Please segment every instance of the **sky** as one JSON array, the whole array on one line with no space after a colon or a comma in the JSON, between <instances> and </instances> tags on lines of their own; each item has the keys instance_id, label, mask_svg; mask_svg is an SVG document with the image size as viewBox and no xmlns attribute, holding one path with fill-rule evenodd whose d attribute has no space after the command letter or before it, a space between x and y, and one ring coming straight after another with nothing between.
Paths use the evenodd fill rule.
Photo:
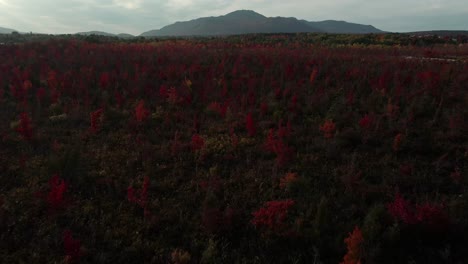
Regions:
<instances>
[{"instance_id":1,"label":"sky","mask_svg":"<svg viewBox=\"0 0 468 264\"><path fill-rule=\"evenodd\" d=\"M95 30L113 33L127 33L138 35L146 31L160 28L178 21L183 21L208 16L220 16L236 10L245 9L252 10L269 17L277 16L294 17L311 21L318 21L330 19L372 25L382 30L394 32L403 32L446 29L455 30L468 30L468 0L305 0L155 0L4 0L0 0L0 27L12 28L21 32L29 32L55 34L72 33Z\"/></svg>"}]
</instances>

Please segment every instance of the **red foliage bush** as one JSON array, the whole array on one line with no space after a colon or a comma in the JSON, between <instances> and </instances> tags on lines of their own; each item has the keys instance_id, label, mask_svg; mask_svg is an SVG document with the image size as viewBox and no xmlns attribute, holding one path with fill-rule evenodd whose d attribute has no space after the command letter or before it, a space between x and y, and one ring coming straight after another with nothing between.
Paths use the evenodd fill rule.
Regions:
<instances>
[{"instance_id":1,"label":"red foliage bush","mask_svg":"<svg viewBox=\"0 0 468 264\"><path fill-rule=\"evenodd\" d=\"M137 204L143 208L146 208L147 203L148 199L148 189L150 184L150 180L148 176L146 176L145 175L143 184L141 190L136 191L131 185L127 189L127 197L129 201Z\"/></svg>"},{"instance_id":2,"label":"red foliage bush","mask_svg":"<svg viewBox=\"0 0 468 264\"><path fill-rule=\"evenodd\" d=\"M293 173L289 172L290 173L286 173L286 175L281 178L280 181L279 187L282 189L284 189L288 187L291 184L297 181L298 179L297 173Z\"/></svg>"},{"instance_id":3,"label":"red foliage bush","mask_svg":"<svg viewBox=\"0 0 468 264\"><path fill-rule=\"evenodd\" d=\"M398 192L395 197L393 202L388 204L387 207L389 212L394 218L403 222L407 224L412 224L416 223L416 219L412 210L413 210L409 202L404 199Z\"/></svg>"},{"instance_id":4,"label":"red foliage bush","mask_svg":"<svg viewBox=\"0 0 468 264\"><path fill-rule=\"evenodd\" d=\"M36 97L39 102L42 102L45 97L46 93L46 92L45 88L41 87L36 91ZM0 99L1 101L1 97L0 95Z\"/></svg>"},{"instance_id":5,"label":"red foliage bush","mask_svg":"<svg viewBox=\"0 0 468 264\"><path fill-rule=\"evenodd\" d=\"M309 80L310 84L313 84L315 81L318 75L318 69L316 66L312 71L309 77Z\"/></svg>"},{"instance_id":6,"label":"red foliage bush","mask_svg":"<svg viewBox=\"0 0 468 264\"><path fill-rule=\"evenodd\" d=\"M110 85L111 80L110 79L110 74L107 72L105 72L100 75L99 84L102 89L105 89L109 87Z\"/></svg>"},{"instance_id":7,"label":"red foliage bush","mask_svg":"<svg viewBox=\"0 0 468 264\"><path fill-rule=\"evenodd\" d=\"M100 124L103 111L103 109L101 108L95 111L90 114L90 130L92 133L96 133L99 129Z\"/></svg>"},{"instance_id":8,"label":"red foliage bush","mask_svg":"<svg viewBox=\"0 0 468 264\"><path fill-rule=\"evenodd\" d=\"M361 263L362 253L361 245L364 241L363 237L362 232L359 227L356 226L353 231L353 232L348 234L350 235L344 240L347 246L347 252L343 259L343 262L339 263L341 264L359 264Z\"/></svg>"},{"instance_id":9,"label":"red foliage bush","mask_svg":"<svg viewBox=\"0 0 468 264\"><path fill-rule=\"evenodd\" d=\"M143 211L145 218L151 218L152 216L149 209L148 208L148 191L150 184L150 180L148 176L145 176L144 179L143 186L142 184L141 190L136 190L131 186L130 185L127 189L127 200L138 205L143 209Z\"/></svg>"},{"instance_id":10,"label":"red foliage bush","mask_svg":"<svg viewBox=\"0 0 468 264\"><path fill-rule=\"evenodd\" d=\"M365 116L361 118L359 122L359 126L364 130L368 130L373 127L374 121L374 117L372 115L366 114Z\"/></svg>"},{"instance_id":11,"label":"red foliage bush","mask_svg":"<svg viewBox=\"0 0 468 264\"><path fill-rule=\"evenodd\" d=\"M204 146L205 142L203 138L199 135L198 134L194 134L192 137L191 142L191 146L193 151L197 151L202 149Z\"/></svg>"},{"instance_id":12,"label":"red foliage bush","mask_svg":"<svg viewBox=\"0 0 468 264\"><path fill-rule=\"evenodd\" d=\"M17 132L27 141L31 141L33 136L33 131L31 123L31 120L28 114L29 113L23 112L20 116L20 121L19 125L16 129Z\"/></svg>"},{"instance_id":13,"label":"red foliage bush","mask_svg":"<svg viewBox=\"0 0 468 264\"><path fill-rule=\"evenodd\" d=\"M395 219L404 223L404 224L411 225L418 224L423 226L429 231L437 232L445 230L449 225L449 219L448 215L444 210L444 206L440 204L425 203L421 205L414 206L407 201L398 193L397 193L393 202L388 204L387 207L389 212Z\"/></svg>"},{"instance_id":14,"label":"red foliage bush","mask_svg":"<svg viewBox=\"0 0 468 264\"><path fill-rule=\"evenodd\" d=\"M444 206L440 204L423 203L425 204L416 206L416 210L415 217L419 223L421 223L428 230L435 232L444 232L449 225L450 220L448 214L444 210Z\"/></svg>"},{"instance_id":15,"label":"red foliage bush","mask_svg":"<svg viewBox=\"0 0 468 264\"><path fill-rule=\"evenodd\" d=\"M251 112L247 114L246 119L246 128L249 136L253 137L254 136L255 136L257 130L256 127L255 121L254 121L252 113Z\"/></svg>"},{"instance_id":16,"label":"red foliage bush","mask_svg":"<svg viewBox=\"0 0 468 264\"><path fill-rule=\"evenodd\" d=\"M402 145L404 139L404 135L401 133L400 133L396 135L393 141L393 143L392 147L395 152L397 152L401 149L401 145Z\"/></svg>"},{"instance_id":17,"label":"red foliage bush","mask_svg":"<svg viewBox=\"0 0 468 264\"><path fill-rule=\"evenodd\" d=\"M140 100L135 109L135 118L138 123L140 123L147 119L150 113L145 107L144 101L142 100Z\"/></svg>"},{"instance_id":18,"label":"red foliage bush","mask_svg":"<svg viewBox=\"0 0 468 264\"><path fill-rule=\"evenodd\" d=\"M281 137L282 133L276 136L274 130L275 129L270 129L266 141L264 145L265 149L269 152L275 153L277 157L276 158L277 165L281 167L285 165L291 159L293 151L284 141L283 137Z\"/></svg>"},{"instance_id":19,"label":"red foliage bush","mask_svg":"<svg viewBox=\"0 0 468 264\"><path fill-rule=\"evenodd\" d=\"M81 250L81 241L77 239L73 238L71 230L67 229L63 231L62 235L63 245L67 260L72 263L77 262L78 262L83 254Z\"/></svg>"},{"instance_id":20,"label":"red foliage bush","mask_svg":"<svg viewBox=\"0 0 468 264\"><path fill-rule=\"evenodd\" d=\"M331 120L326 120L324 124L320 125L319 129L324 133L324 137L327 138L332 138L334 135L336 128L336 127L335 123Z\"/></svg>"},{"instance_id":21,"label":"red foliage bush","mask_svg":"<svg viewBox=\"0 0 468 264\"><path fill-rule=\"evenodd\" d=\"M47 196L47 201L51 208L54 209L58 209L64 206L65 202L64 197L64 193L65 193L67 189L67 185L63 179L59 178L58 174L55 174L49 181L50 190Z\"/></svg>"},{"instance_id":22,"label":"red foliage bush","mask_svg":"<svg viewBox=\"0 0 468 264\"><path fill-rule=\"evenodd\" d=\"M282 231L285 226L285 221L288 215L288 211L295 203L293 199L284 200L272 201L267 202L264 207L260 209L253 213L253 218L250 222L257 228L265 228L268 230L275 232Z\"/></svg>"},{"instance_id":23,"label":"red foliage bush","mask_svg":"<svg viewBox=\"0 0 468 264\"><path fill-rule=\"evenodd\" d=\"M229 104L227 102L223 103L216 102L212 102L208 107L208 109L216 113L223 118L225 118L228 108Z\"/></svg>"}]
</instances>

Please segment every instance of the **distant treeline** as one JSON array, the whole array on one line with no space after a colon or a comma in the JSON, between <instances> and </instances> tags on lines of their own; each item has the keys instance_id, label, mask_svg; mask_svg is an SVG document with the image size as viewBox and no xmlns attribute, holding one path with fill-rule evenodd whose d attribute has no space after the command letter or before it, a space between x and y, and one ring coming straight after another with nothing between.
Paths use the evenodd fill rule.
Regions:
<instances>
[{"instance_id":1,"label":"distant treeline","mask_svg":"<svg viewBox=\"0 0 468 264\"><path fill-rule=\"evenodd\" d=\"M248 41L254 41L255 43L272 44L282 44L295 43L333 45L377 45L390 46L397 45L406 46L410 45L417 46L431 46L437 44L461 44L468 43L468 33L465 31L431 31L429 32L395 33L371 34L334 34L312 33L268 34L256 34L225 36L201 37L161 37L147 38L143 37L125 38L120 38L116 36L90 35L79 35L75 34L59 35L37 34L21 34L14 32L11 34L0 34L0 44L4 45L30 42L54 40L76 40L94 43L106 43L110 42L133 43L149 42L188 39L203 42L218 41L221 39L233 43L242 43Z\"/></svg>"}]
</instances>

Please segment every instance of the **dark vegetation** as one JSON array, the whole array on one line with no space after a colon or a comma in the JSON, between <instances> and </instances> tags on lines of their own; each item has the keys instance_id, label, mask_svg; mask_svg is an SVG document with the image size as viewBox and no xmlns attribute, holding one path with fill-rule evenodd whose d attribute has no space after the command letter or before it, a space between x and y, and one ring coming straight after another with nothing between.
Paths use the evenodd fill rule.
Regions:
<instances>
[{"instance_id":1,"label":"dark vegetation","mask_svg":"<svg viewBox=\"0 0 468 264\"><path fill-rule=\"evenodd\" d=\"M468 79L468 47L450 39L422 38L420 43L405 35L367 35L363 36L295 35L255 35L220 38L117 41L113 38L61 36L51 40L17 42L0 46L0 259L5 263L385 263L467 263L468 231L467 161ZM428 41L447 41L442 44L432 44Z\"/></svg>"}]
</instances>

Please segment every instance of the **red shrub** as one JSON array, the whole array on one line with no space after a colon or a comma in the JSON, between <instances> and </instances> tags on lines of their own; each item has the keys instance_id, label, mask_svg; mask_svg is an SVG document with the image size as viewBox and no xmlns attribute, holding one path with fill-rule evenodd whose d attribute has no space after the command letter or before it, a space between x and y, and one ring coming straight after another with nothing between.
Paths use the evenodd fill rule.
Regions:
<instances>
[{"instance_id":1,"label":"red shrub","mask_svg":"<svg viewBox=\"0 0 468 264\"><path fill-rule=\"evenodd\" d=\"M225 118L227 112L228 106L229 105L227 102L220 104L222 103L216 102L212 102L208 107L208 109L216 113L222 117L223 118Z\"/></svg>"},{"instance_id":2,"label":"red shrub","mask_svg":"<svg viewBox=\"0 0 468 264\"><path fill-rule=\"evenodd\" d=\"M256 132L256 125L252 115L252 113L248 113L248 115L246 117L246 128L249 136L255 136Z\"/></svg>"},{"instance_id":3,"label":"red shrub","mask_svg":"<svg viewBox=\"0 0 468 264\"><path fill-rule=\"evenodd\" d=\"M41 87L36 91L36 97L39 102L42 102L46 94L46 92L45 88ZM1 97L0 95L0 99L1 101ZM1 90L0 92L1 94Z\"/></svg>"},{"instance_id":4,"label":"red shrub","mask_svg":"<svg viewBox=\"0 0 468 264\"><path fill-rule=\"evenodd\" d=\"M175 87L170 87L167 92L167 101L172 104L176 104L180 102L181 100L181 99L178 92Z\"/></svg>"},{"instance_id":5,"label":"red shrub","mask_svg":"<svg viewBox=\"0 0 468 264\"><path fill-rule=\"evenodd\" d=\"M109 87L110 85L110 74L107 72L105 72L100 75L100 77L99 84L101 88L105 89Z\"/></svg>"},{"instance_id":6,"label":"red shrub","mask_svg":"<svg viewBox=\"0 0 468 264\"><path fill-rule=\"evenodd\" d=\"M424 225L428 230L436 232L444 231L449 224L449 218L447 214L444 210L444 205L425 203L416 207L416 212L415 217L417 221Z\"/></svg>"},{"instance_id":7,"label":"red shrub","mask_svg":"<svg viewBox=\"0 0 468 264\"><path fill-rule=\"evenodd\" d=\"M199 135L198 134L194 134L192 137L191 142L191 146L193 151L197 151L202 149L204 146L205 142L203 138Z\"/></svg>"},{"instance_id":8,"label":"red shrub","mask_svg":"<svg viewBox=\"0 0 468 264\"><path fill-rule=\"evenodd\" d=\"M298 179L297 173L293 173L289 172L290 173L286 173L286 175L280 179L280 183L279 186L281 189L285 189L291 184L297 181Z\"/></svg>"},{"instance_id":9,"label":"red shrub","mask_svg":"<svg viewBox=\"0 0 468 264\"><path fill-rule=\"evenodd\" d=\"M145 108L144 101L142 100L140 100L135 109L135 115L136 121L140 123L142 122L149 116L150 112Z\"/></svg>"},{"instance_id":10,"label":"red shrub","mask_svg":"<svg viewBox=\"0 0 468 264\"><path fill-rule=\"evenodd\" d=\"M33 130L31 124L31 120L29 116L26 112L23 112L20 116L20 121L19 125L16 129L16 130L26 141L30 141L32 139L33 135Z\"/></svg>"},{"instance_id":11,"label":"red shrub","mask_svg":"<svg viewBox=\"0 0 468 264\"><path fill-rule=\"evenodd\" d=\"M148 190L150 183L149 177L145 175L143 184L141 190L135 191L135 189L131 186L130 185L127 189L127 197L129 201L137 204L143 208L147 208L146 207L148 199Z\"/></svg>"},{"instance_id":12,"label":"red shrub","mask_svg":"<svg viewBox=\"0 0 468 264\"><path fill-rule=\"evenodd\" d=\"M404 164L400 165L399 170L402 175L409 176L413 173L414 169L414 165L413 164L407 163L408 164Z\"/></svg>"},{"instance_id":13,"label":"red shrub","mask_svg":"<svg viewBox=\"0 0 468 264\"><path fill-rule=\"evenodd\" d=\"M320 125L320 132L321 130L324 134L324 137L327 138L332 138L334 135L336 128L336 127L335 123L331 120L326 120L324 124Z\"/></svg>"},{"instance_id":14,"label":"red shrub","mask_svg":"<svg viewBox=\"0 0 468 264\"><path fill-rule=\"evenodd\" d=\"M393 202L387 205L388 210L391 215L396 219L401 221L407 224L412 224L416 223L416 220L414 215L412 206L398 193L397 193Z\"/></svg>"},{"instance_id":15,"label":"red shrub","mask_svg":"<svg viewBox=\"0 0 468 264\"><path fill-rule=\"evenodd\" d=\"M50 188L47 198L47 201L52 209L58 209L64 206L65 202L64 198L64 194L67 190L67 186L64 180L62 179L56 174L49 180L49 184Z\"/></svg>"},{"instance_id":16,"label":"red shrub","mask_svg":"<svg viewBox=\"0 0 468 264\"><path fill-rule=\"evenodd\" d=\"M99 129L99 126L101 122L102 112L103 114L103 109L101 108L95 111L90 114L90 130L92 133L96 133Z\"/></svg>"},{"instance_id":17,"label":"red shrub","mask_svg":"<svg viewBox=\"0 0 468 264\"><path fill-rule=\"evenodd\" d=\"M291 158L293 153L293 149L288 146L283 140L283 138L279 136L281 135L275 136L274 130L270 129L267 139L264 145L265 149L270 152L275 153L277 157L277 159L276 157L277 165L281 167L285 165Z\"/></svg>"},{"instance_id":18,"label":"red shrub","mask_svg":"<svg viewBox=\"0 0 468 264\"><path fill-rule=\"evenodd\" d=\"M298 109L298 98L297 94L294 94L291 99L289 107L289 111L293 113L296 113Z\"/></svg>"},{"instance_id":19,"label":"red shrub","mask_svg":"<svg viewBox=\"0 0 468 264\"><path fill-rule=\"evenodd\" d=\"M62 236L64 249L67 259L71 262L78 262L80 258L83 254L81 250L81 244L80 240L73 238L71 231L67 229L63 231Z\"/></svg>"},{"instance_id":20,"label":"red shrub","mask_svg":"<svg viewBox=\"0 0 468 264\"><path fill-rule=\"evenodd\" d=\"M348 234L350 235L344 240L347 246L347 252L343 259L343 263L342 261L341 264L360 264L361 262L362 254L362 250L361 245L364 241L362 233L359 227L356 226L353 231L353 232Z\"/></svg>"},{"instance_id":21,"label":"red shrub","mask_svg":"<svg viewBox=\"0 0 468 264\"><path fill-rule=\"evenodd\" d=\"M428 231L432 231L436 232L443 231L449 224L449 218L447 214L444 210L444 206L439 204L424 203L424 204L415 206L411 204L407 201L398 193L397 193L393 202L387 205L388 211L396 220L401 221L406 224L411 225L418 224L424 226Z\"/></svg>"},{"instance_id":22,"label":"red shrub","mask_svg":"<svg viewBox=\"0 0 468 264\"><path fill-rule=\"evenodd\" d=\"M250 222L257 228L265 228L271 231L281 231L284 227L286 218L288 214L288 210L295 204L294 200L288 199L289 200L277 201L270 201L266 203L264 207L260 209L253 213L254 218Z\"/></svg>"},{"instance_id":23,"label":"red shrub","mask_svg":"<svg viewBox=\"0 0 468 264\"><path fill-rule=\"evenodd\" d=\"M393 143L392 147L395 152L398 152L401 148L402 143L404 138L404 135L401 133L400 133L396 135L393 141Z\"/></svg>"},{"instance_id":24,"label":"red shrub","mask_svg":"<svg viewBox=\"0 0 468 264\"><path fill-rule=\"evenodd\" d=\"M287 138L291 135L292 131L292 127L291 122L289 119L288 121L286 125L287 126L283 126L283 120L280 120L278 126L278 131L277 133L279 138Z\"/></svg>"},{"instance_id":25,"label":"red shrub","mask_svg":"<svg viewBox=\"0 0 468 264\"><path fill-rule=\"evenodd\" d=\"M275 91L275 97L278 101L279 100L282 98L282 92L281 88L276 88Z\"/></svg>"},{"instance_id":26,"label":"red shrub","mask_svg":"<svg viewBox=\"0 0 468 264\"><path fill-rule=\"evenodd\" d=\"M309 77L309 80L310 84L313 84L315 81L318 75L318 69L316 66L312 71Z\"/></svg>"},{"instance_id":27,"label":"red shrub","mask_svg":"<svg viewBox=\"0 0 468 264\"><path fill-rule=\"evenodd\" d=\"M359 126L364 130L368 130L373 126L374 120L373 116L368 114L365 115L365 116L361 118L359 122Z\"/></svg>"}]
</instances>

